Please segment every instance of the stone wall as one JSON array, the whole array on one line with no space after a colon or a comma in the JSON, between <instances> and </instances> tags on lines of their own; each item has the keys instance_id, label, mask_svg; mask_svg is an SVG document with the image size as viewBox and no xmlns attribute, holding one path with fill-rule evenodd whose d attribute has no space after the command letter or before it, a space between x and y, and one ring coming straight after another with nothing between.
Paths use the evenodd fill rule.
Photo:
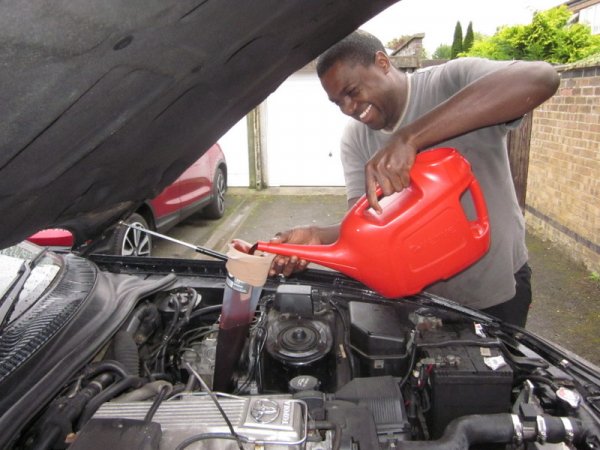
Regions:
<instances>
[{"instance_id":1,"label":"stone wall","mask_svg":"<svg viewBox=\"0 0 600 450\"><path fill-rule=\"evenodd\" d=\"M530 151L525 213L528 229L536 235L559 245L575 260L583 263L591 271L600 273L600 63L589 67L564 67L559 69L561 80L559 89L553 97L534 111Z\"/></svg>"}]
</instances>

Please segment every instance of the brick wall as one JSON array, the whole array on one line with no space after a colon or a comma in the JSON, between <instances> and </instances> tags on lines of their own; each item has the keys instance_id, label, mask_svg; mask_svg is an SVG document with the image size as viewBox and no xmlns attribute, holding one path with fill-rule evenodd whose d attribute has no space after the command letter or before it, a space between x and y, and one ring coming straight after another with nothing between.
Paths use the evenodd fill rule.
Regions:
<instances>
[{"instance_id":1,"label":"brick wall","mask_svg":"<svg viewBox=\"0 0 600 450\"><path fill-rule=\"evenodd\" d=\"M584 263L589 270L600 273L600 64L589 67L560 68L561 81L559 89L555 95L534 111L530 151L525 213L528 229L538 236L558 244L575 260Z\"/></svg>"}]
</instances>

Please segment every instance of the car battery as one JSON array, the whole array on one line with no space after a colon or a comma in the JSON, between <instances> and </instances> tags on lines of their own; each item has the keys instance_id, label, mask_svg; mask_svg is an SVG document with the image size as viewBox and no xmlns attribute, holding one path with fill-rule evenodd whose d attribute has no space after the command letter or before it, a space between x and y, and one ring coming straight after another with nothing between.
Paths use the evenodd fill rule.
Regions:
<instances>
[{"instance_id":1,"label":"car battery","mask_svg":"<svg viewBox=\"0 0 600 450\"><path fill-rule=\"evenodd\" d=\"M413 326L408 320L405 312L391 304L379 304L356 302L350 302L349 309L351 323L350 334L350 343L354 354L358 356L360 363L361 375L379 376L388 375L399 376L407 370L408 358L410 352L408 347Z\"/></svg>"},{"instance_id":2,"label":"car battery","mask_svg":"<svg viewBox=\"0 0 600 450\"><path fill-rule=\"evenodd\" d=\"M449 422L458 417L471 414L485 414L509 412L513 377L512 368L506 363L499 346L489 339L483 339L473 334L461 344L461 338L456 339L457 336L466 337L464 332L445 334L445 338L456 338L439 340L437 348L435 334L426 338L427 344L423 345L423 339L420 343L421 354L420 363L421 368L429 373L430 408L426 416L431 437L437 439L442 435Z\"/></svg>"}]
</instances>

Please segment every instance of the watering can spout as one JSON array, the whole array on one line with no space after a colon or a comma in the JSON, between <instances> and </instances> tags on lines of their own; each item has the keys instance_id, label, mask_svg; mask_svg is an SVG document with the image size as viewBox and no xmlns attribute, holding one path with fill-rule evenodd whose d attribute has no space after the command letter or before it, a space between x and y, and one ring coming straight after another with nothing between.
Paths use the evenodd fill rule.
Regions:
<instances>
[{"instance_id":1,"label":"watering can spout","mask_svg":"<svg viewBox=\"0 0 600 450\"><path fill-rule=\"evenodd\" d=\"M272 253L284 256L297 256L298 258L336 270L350 276L356 276L357 269L352 262L353 258L350 255L350 249L339 246L339 241L333 244L323 245L306 245L266 242L259 241L252 247L258 250L269 253Z\"/></svg>"}]
</instances>

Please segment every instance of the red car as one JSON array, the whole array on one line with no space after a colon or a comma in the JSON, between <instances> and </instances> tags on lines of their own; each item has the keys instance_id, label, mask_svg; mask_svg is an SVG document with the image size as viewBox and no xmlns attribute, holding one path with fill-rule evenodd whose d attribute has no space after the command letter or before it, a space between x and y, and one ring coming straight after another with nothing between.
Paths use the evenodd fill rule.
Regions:
<instances>
[{"instance_id":1,"label":"red car","mask_svg":"<svg viewBox=\"0 0 600 450\"><path fill-rule=\"evenodd\" d=\"M127 223L134 223L141 227L164 233L194 213L202 211L203 216L209 219L217 219L222 217L224 212L224 196L227 189L227 167L225 157L220 146L217 142L182 174L177 180L167 187L155 198L145 202L127 219ZM150 256L152 249L152 238L149 234L126 227L118 227L116 232L110 237L108 253L126 256ZM74 236L66 229L47 229L30 236L28 240L42 246L71 248Z\"/></svg>"}]
</instances>

